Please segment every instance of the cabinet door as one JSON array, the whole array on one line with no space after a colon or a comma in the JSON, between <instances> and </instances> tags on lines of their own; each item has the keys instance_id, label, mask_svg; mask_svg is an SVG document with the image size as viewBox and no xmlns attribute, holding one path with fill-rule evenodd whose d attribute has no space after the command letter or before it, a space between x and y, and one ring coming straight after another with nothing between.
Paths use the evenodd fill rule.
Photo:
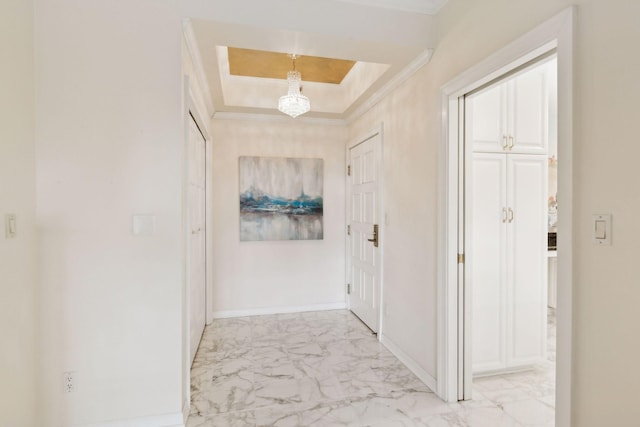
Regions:
<instances>
[{"instance_id":1,"label":"cabinet door","mask_svg":"<svg viewBox=\"0 0 640 427\"><path fill-rule=\"evenodd\" d=\"M544 64L524 73L508 81L508 117L509 153L546 154L548 151L548 99L545 66Z\"/></svg>"},{"instance_id":2,"label":"cabinet door","mask_svg":"<svg viewBox=\"0 0 640 427\"><path fill-rule=\"evenodd\" d=\"M466 177L466 198L467 210L465 240L465 251L468 255L465 267L465 292L471 292L472 368L474 373L478 373L503 369L506 362L506 350L505 346L506 332L506 320L504 307L506 303L506 214L503 210L506 206L506 154L472 153L470 169Z\"/></svg>"},{"instance_id":3,"label":"cabinet door","mask_svg":"<svg viewBox=\"0 0 640 427\"><path fill-rule=\"evenodd\" d=\"M508 318L507 323L507 367L513 367L529 365L542 361L546 354L547 256L547 159L545 155L516 155L508 154L507 159L507 201L510 209L507 222L507 262L509 266L507 276L507 301L506 310Z\"/></svg>"},{"instance_id":4,"label":"cabinet door","mask_svg":"<svg viewBox=\"0 0 640 427\"><path fill-rule=\"evenodd\" d=\"M493 86L475 94L468 96L465 100L465 121L466 125L465 134L465 141L470 144L472 152L488 152L501 153L505 151L505 146L506 142L503 137L505 136L507 124L507 85L503 83Z\"/></svg>"}]
</instances>

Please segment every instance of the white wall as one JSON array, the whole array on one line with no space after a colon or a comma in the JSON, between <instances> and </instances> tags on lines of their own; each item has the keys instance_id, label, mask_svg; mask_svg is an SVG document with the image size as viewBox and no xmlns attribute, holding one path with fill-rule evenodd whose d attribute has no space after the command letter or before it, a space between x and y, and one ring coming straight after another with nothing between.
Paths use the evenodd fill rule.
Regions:
<instances>
[{"instance_id":1,"label":"white wall","mask_svg":"<svg viewBox=\"0 0 640 427\"><path fill-rule=\"evenodd\" d=\"M635 403L640 375L634 367L640 344L633 336L633 325L638 323L637 306L640 301L640 272L636 267L637 241L640 231L637 213L640 208L640 193L628 186L638 181L636 162L640 155L637 133L633 125L637 120L637 100L640 95L640 57L635 54L640 33L637 18L640 13L640 3L634 0L604 1L512 0L449 0L438 16L438 43L432 60L411 79L351 126L349 135L353 138L379 121L385 122L385 208L390 221L385 230L385 298L391 309L384 333L432 375L436 375L435 316L436 285L435 263L437 188L436 178L440 124L439 88L460 73L573 3L578 3L578 19L574 108L576 126L574 160L574 201L558 196L562 203L574 203L574 286L573 425L581 427L608 425L634 425L640 417L640 406ZM613 213L613 246L601 248L591 243L591 214Z\"/></svg>"},{"instance_id":2,"label":"white wall","mask_svg":"<svg viewBox=\"0 0 640 427\"><path fill-rule=\"evenodd\" d=\"M307 306L345 304L345 154L346 128L342 126L307 124L298 120L266 121L217 120L212 121L213 136L213 220L214 246L212 255L214 280L213 299L214 313L218 316L259 311L268 312ZM324 159L324 239L317 241L273 241L239 242L239 205L238 156L299 157Z\"/></svg>"},{"instance_id":3,"label":"white wall","mask_svg":"<svg viewBox=\"0 0 640 427\"><path fill-rule=\"evenodd\" d=\"M131 1L40 0L36 2L36 52L37 74L36 125L38 225L41 235L40 257L43 348L43 417L47 426L79 425L181 412L181 228L183 120L182 116L181 21L173 1L151 0ZM131 235L132 214L156 215L156 232L150 236ZM62 394L62 371L76 371L77 392Z\"/></svg>"},{"instance_id":4,"label":"white wall","mask_svg":"<svg viewBox=\"0 0 640 427\"><path fill-rule=\"evenodd\" d=\"M402 86L393 92L350 126L350 140L355 141L363 134L380 123L384 122L384 246L383 299L385 307L383 311L383 337L391 341L431 376L436 378L436 267L437 171L437 140L427 143L430 129L427 125L428 121L436 122L437 108L427 94L432 90L432 84L427 77L428 66L422 69Z\"/></svg>"},{"instance_id":5,"label":"white wall","mask_svg":"<svg viewBox=\"0 0 640 427\"><path fill-rule=\"evenodd\" d=\"M34 118L33 4L27 1L9 0L0 3L0 51L3 57L0 73L0 296L0 426L35 426L38 422L38 411L33 409L38 403L36 382L37 374L37 328L35 254L36 246L35 223ZM17 235L15 239L5 239L5 215L9 212L17 215Z\"/></svg>"}]
</instances>

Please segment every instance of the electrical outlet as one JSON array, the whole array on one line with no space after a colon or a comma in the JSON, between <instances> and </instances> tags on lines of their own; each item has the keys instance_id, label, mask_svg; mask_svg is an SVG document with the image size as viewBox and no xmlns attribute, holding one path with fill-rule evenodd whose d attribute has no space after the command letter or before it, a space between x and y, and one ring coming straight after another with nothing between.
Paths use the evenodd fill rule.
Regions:
<instances>
[{"instance_id":1,"label":"electrical outlet","mask_svg":"<svg viewBox=\"0 0 640 427\"><path fill-rule=\"evenodd\" d=\"M63 375L63 391L66 393L71 393L76 391L76 376L75 372L70 371L68 372L64 372Z\"/></svg>"}]
</instances>

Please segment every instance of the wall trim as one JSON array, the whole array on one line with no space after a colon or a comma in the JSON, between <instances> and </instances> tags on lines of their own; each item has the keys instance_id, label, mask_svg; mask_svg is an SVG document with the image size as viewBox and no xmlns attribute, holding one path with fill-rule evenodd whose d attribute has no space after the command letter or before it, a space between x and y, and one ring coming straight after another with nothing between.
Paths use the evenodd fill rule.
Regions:
<instances>
[{"instance_id":1,"label":"wall trim","mask_svg":"<svg viewBox=\"0 0 640 427\"><path fill-rule=\"evenodd\" d=\"M190 396L189 399L185 400L182 410L182 416L183 424L186 426L190 412Z\"/></svg>"},{"instance_id":2,"label":"wall trim","mask_svg":"<svg viewBox=\"0 0 640 427\"><path fill-rule=\"evenodd\" d=\"M372 95L362 104L351 113L346 119L346 123L350 124L360 117L381 101L384 98L411 77L422 67L430 61L433 54L433 49L426 49L380 89Z\"/></svg>"},{"instance_id":3,"label":"wall trim","mask_svg":"<svg viewBox=\"0 0 640 427\"><path fill-rule=\"evenodd\" d=\"M228 318L252 316L261 315L280 314L304 312L315 311L339 310L347 308L346 302L342 301L342 302L323 304L297 306L277 307L270 307L250 309L240 310L222 310L213 312L213 318Z\"/></svg>"},{"instance_id":4,"label":"wall trim","mask_svg":"<svg viewBox=\"0 0 640 427\"><path fill-rule=\"evenodd\" d=\"M197 81L200 86L209 117L212 117L215 112L215 110L210 88L208 82L202 61L193 25L190 18L183 18L183 31L185 42L192 60Z\"/></svg>"},{"instance_id":5,"label":"wall trim","mask_svg":"<svg viewBox=\"0 0 640 427\"><path fill-rule=\"evenodd\" d=\"M337 119L313 117L306 117L302 116L295 119L282 115L284 114L252 113L228 112L216 112L213 116L213 120L239 120L262 121L286 123L299 123L314 124L338 126L346 126L346 122L342 119Z\"/></svg>"},{"instance_id":6,"label":"wall trim","mask_svg":"<svg viewBox=\"0 0 640 427\"><path fill-rule=\"evenodd\" d=\"M436 379L425 371L417 362L403 351L391 340L385 335L381 333L380 342L405 365L410 370L433 391L435 392L437 383Z\"/></svg>"},{"instance_id":7,"label":"wall trim","mask_svg":"<svg viewBox=\"0 0 640 427\"><path fill-rule=\"evenodd\" d=\"M76 427L184 427L185 425L182 411L170 414L132 418L99 423L78 425Z\"/></svg>"}]
</instances>

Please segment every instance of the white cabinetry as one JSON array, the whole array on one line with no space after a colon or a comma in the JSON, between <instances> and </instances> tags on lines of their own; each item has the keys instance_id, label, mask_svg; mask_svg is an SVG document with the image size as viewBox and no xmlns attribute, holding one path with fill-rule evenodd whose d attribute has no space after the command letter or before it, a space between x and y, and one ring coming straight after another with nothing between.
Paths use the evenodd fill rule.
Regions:
<instances>
[{"instance_id":1,"label":"white cabinetry","mask_svg":"<svg viewBox=\"0 0 640 427\"><path fill-rule=\"evenodd\" d=\"M539 154L548 154L548 91L547 87L548 67L543 64L512 77L497 85L492 86L475 94L468 96L466 100L467 110L465 119L466 123L466 139L474 152L501 152Z\"/></svg>"},{"instance_id":2,"label":"white cabinetry","mask_svg":"<svg viewBox=\"0 0 640 427\"><path fill-rule=\"evenodd\" d=\"M467 209L465 241L466 251L465 282L471 293L472 362L474 374L513 369L534 364L543 360L546 354L547 237L547 155L499 153L469 153L470 163L466 179Z\"/></svg>"}]
</instances>

